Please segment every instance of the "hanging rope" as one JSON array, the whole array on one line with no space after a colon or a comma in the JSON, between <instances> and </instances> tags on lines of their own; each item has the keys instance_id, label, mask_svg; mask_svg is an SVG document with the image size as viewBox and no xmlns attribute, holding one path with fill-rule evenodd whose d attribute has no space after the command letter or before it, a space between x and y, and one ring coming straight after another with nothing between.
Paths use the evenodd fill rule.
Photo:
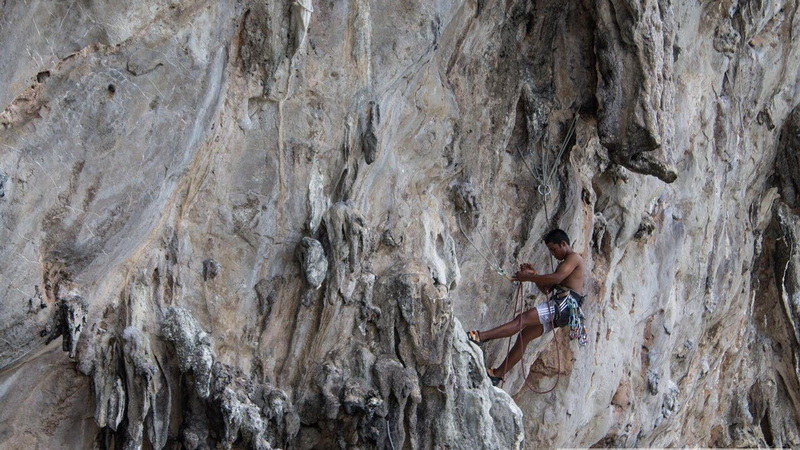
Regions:
<instances>
[{"instance_id":1,"label":"hanging rope","mask_svg":"<svg viewBox=\"0 0 800 450\"><path fill-rule=\"evenodd\" d=\"M387 433L390 445L391 445L392 450L395 450L395 448L392 440L390 428L389 424L388 419L385 418L386 425L387 429Z\"/></svg>"},{"instance_id":2,"label":"hanging rope","mask_svg":"<svg viewBox=\"0 0 800 450\"><path fill-rule=\"evenodd\" d=\"M496 273L510 281L512 280L501 266L499 261L491 250L491 248L478 228L478 232L482 240L495 262L490 261L478 247L469 237L464 230L461 223L460 214L457 214L457 220L460 231L471 245L486 262ZM463 214L465 211L461 211Z\"/></svg>"},{"instance_id":3,"label":"hanging rope","mask_svg":"<svg viewBox=\"0 0 800 450\"><path fill-rule=\"evenodd\" d=\"M544 206L546 218L549 222L550 215L547 206L547 197L553 191L549 183L554 174L570 140L574 133L579 114L576 112L573 117L555 160L548 171L544 160L540 170L540 174L536 173L527 162L517 146L517 152L534 179L538 181L537 191L544 197ZM472 246L484 260L496 273L510 281L512 280L502 267L498 259L491 250L491 247L479 229L477 230L486 249L494 261L493 263L469 237L463 228L460 217L460 213L466 213L466 211L460 211L457 215L457 220L460 231ZM554 271L553 262L550 258L551 272Z\"/></svg>"},{"instance_id":4,"label":"hanging rope","mask_svg":"<svg viewBox=\"0 0 800 450\"><path fill-rule=\"evenodd\" d=\"M575 113L560 148L556 158L550 166L548 171L546 158L544 156L538 175L530 166L521 152L519 145L516 149L520 157L530 173L538 183L537 189L540 194L544 196L551 194L550 181L555 174L559 162L563 156L567 146L573 135L575 130L579 114Z\"/></svg>"},{"instance_id":5,"label":"hanging rope","mask_svg":"<svg viewBox=\"0 0 800 450\"><path fill-rule=\"evenodd\" d=\"M546 222L550 220L550 217L547 205L547 197L553 192L550 183L556 171L569 142L574 134L579 114L576 112L573 116L573 120L571 121L564 139L561 145L558 154L553 162L549 167L549 171L546 156L544 152L542 163L538 173L531 168L518 146L516 150L524 164L534 179L538 182L537 191L543 198ZM550 261L551 271L554 271L553 263L551 257Z\"/></svg>"}]
</instances>

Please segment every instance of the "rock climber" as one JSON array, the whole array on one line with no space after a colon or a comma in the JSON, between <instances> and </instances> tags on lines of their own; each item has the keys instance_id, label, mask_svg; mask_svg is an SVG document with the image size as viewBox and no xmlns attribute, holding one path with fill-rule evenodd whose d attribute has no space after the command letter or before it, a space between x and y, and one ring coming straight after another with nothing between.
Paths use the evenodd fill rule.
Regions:
<instances>
[{"instance_id":1,"label":"rock climber","mask_svg":"<svg viewBox=\"0 0 800 450\"><path fill-rule=\"evenodd\" d=\"M512 277L512 281L535 283L539 290L549 296L548 300L522 313L509 322L486 331L468 331L469 340L479 345L490 340L508 337L520 332L514 345L503 362L496 369L488 368L487 372L494 386L498 385L512 367L521 360L525 346L531 341L556 327L563 327L569 323L570 310L568 306L568 299L573 298L580 306L585 298L582 294L585 275L585 265L582 257L571 248L568 235L562 229L553 229L544 236L543 240L549 251L560 262L553 273L540 275L527 263L522 264L519 271Z\"/></svg>"}]
</instances>

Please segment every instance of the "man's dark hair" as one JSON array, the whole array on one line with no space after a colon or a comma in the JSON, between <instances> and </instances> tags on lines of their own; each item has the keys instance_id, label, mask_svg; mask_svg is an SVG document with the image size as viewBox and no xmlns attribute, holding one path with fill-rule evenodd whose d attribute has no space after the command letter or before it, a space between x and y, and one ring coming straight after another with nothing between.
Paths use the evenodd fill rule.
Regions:
<instances>
[{"instance_id":1,"label":"man's dark hair","mask_svg":"<svg viewBox=\"0 0 800 450\"><path fill-rule=\"evenodd\" d=\"M559 229L553 229L546 234L542 240L546 243L544 244L551 243L558 245L563 241L568 245L570 245L570 240L567 234L563 230Z\"/></svg>"}]
</instances>

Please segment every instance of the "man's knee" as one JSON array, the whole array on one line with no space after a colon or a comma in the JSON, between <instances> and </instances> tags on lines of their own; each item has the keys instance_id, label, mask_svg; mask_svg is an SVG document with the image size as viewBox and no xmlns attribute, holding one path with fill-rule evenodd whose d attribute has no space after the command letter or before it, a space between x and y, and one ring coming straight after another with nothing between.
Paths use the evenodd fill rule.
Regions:
<instances>
[{"instance_id":1,"label":"man's knee","mask_svg":"<svg viewBox=\"0 0 800 450\"><path fill-rule=\"evenodd\" d=\"M526 312L529 316L529 325L540 325L541 323L539 316L538 309L534 308Z\"/></svg>"},{"instance_id":2,"label":"man's knee","mask_svg":"<svg viewBox=\"0 0 800 450\"><path fill-rule=\"evenodd\" d=\"M515 321L521 321L523 327L526 327L540 324L538 312L535 308L530 310L529 310L522 313L515 318Z\"/></svg>"}]
</instances>

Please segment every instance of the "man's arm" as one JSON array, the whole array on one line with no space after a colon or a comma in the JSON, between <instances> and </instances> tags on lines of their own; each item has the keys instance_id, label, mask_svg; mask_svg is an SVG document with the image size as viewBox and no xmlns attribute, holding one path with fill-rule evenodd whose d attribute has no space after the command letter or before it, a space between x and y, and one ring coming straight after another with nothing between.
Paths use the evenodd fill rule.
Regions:
<instances>
[{"instance_id":1,"label":"man's arm","mask_svg":"<svg viewBox=\"0 0 800 450\"><path fill-rule=\"evenodd\" d=\"M549 294L551 289L551 287L541 283L535 283L535 284L539 290L541 292L545 294Z\"/></svg>"},{"instance_id":2,"label":"man's arm","mask_svg":"<svg viewBox=\"0 0 800 450\"><path fill-rule=\"evenodd\" d=\"M524 268L518 272L512 279L515 281L527 281L534 282L542 292L548 292L554 286L561 283L565 279L574 271L579 261L572 254L568 256L565 260L561 262L553 273L549 274L538 275L531 268Z\"/></svg>"},{"instance_id":3,"label":"man's arm","mask_svg":"<svg viewBox=\"0 0 800 450\"><path fill-rule=\"evenodd\" d=\"M520 271L517 272L511 280L517 281L521 281L518 278L521 273L525 272L536 275L537 273L530 263L524 263L520 265ZM541 283L535 283L537 287L542 293L547 294L549 293L550 289L549 287Z\"/></svg>"}]
</instances>

